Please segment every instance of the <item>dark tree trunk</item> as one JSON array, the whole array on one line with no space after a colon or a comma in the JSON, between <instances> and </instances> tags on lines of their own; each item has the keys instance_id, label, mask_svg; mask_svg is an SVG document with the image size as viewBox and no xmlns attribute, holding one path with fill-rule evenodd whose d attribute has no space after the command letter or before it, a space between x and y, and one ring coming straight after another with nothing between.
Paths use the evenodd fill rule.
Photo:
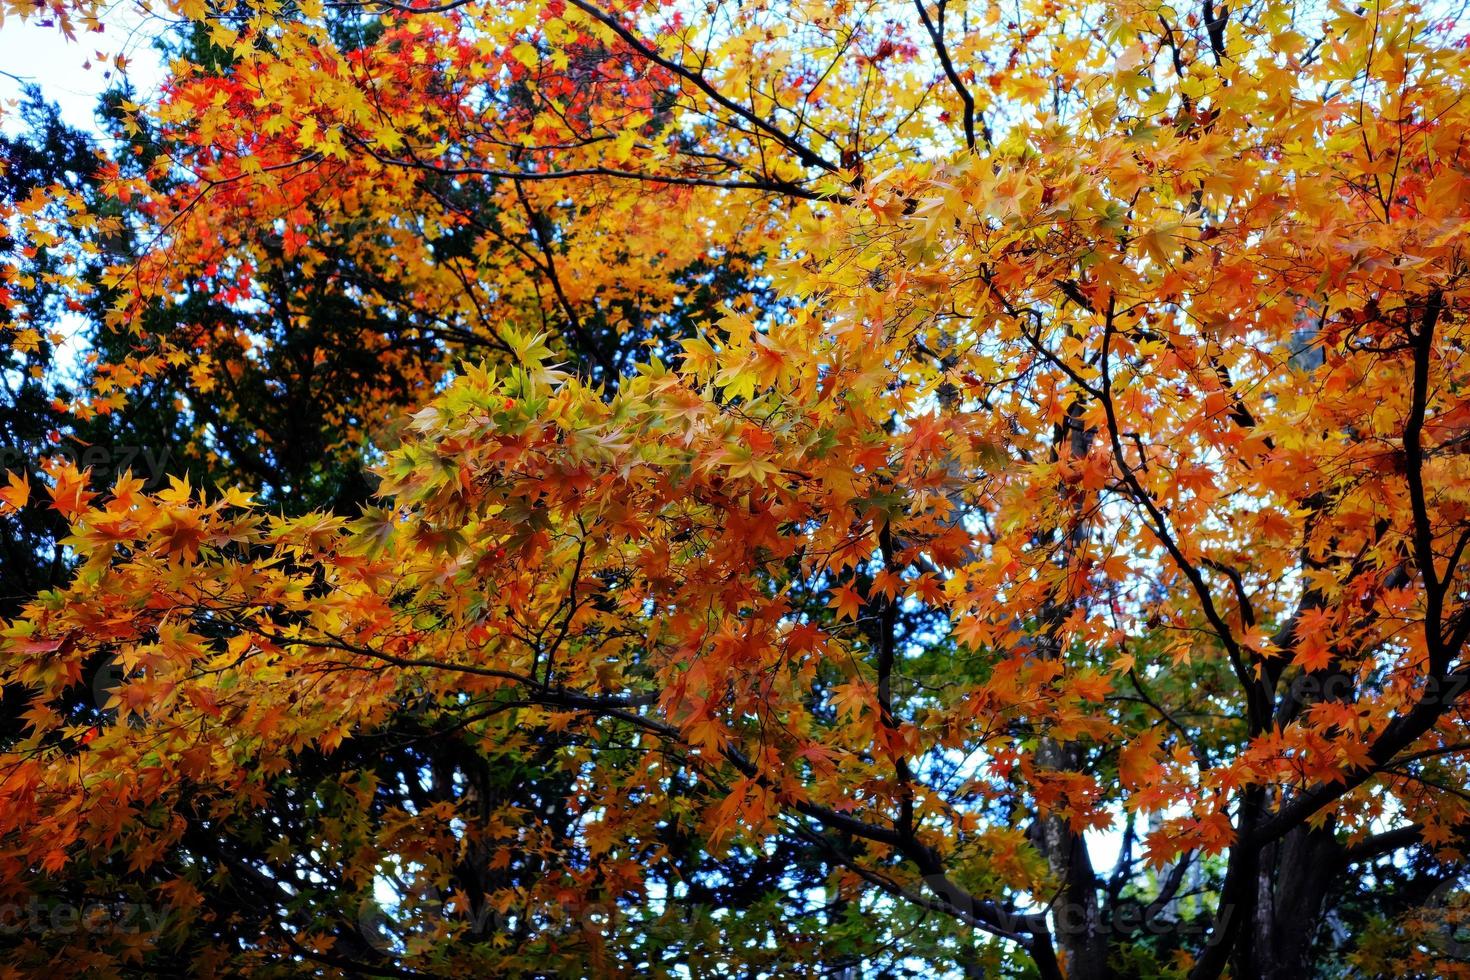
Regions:
<instances>
[{"instance_id":1,"label":"dark tree trunk","mask_svg":"<svg viewBox=\"0 0 1470 980\"><path fill-rule=\"evenodd\" d=\"M1243 980L1299 980L1310 975L1313 944L1325 913L1328 894L1344 865L1344 853L1330 822L1320 830L1301 826L1263 850L1257 877L1257 892L1254 912L1238 943L1235 972Z\"/></svg>"},{"instance_id":2,"label":"dark tree trunk","mask_svg":"<svg viewBox=\"0 0 1470 980\"><path fill-rule=\"evenodd\" d=\"M1098 880L1082 835L1073 830L1069 822L1061 816L1047 816L1039 820L1033 830L1040 850L1046 857L1053 874L1062 885L1062 891L1053 907L1054 935L1068 980L1109 980L1108 955L1110 935L1098 899ZM1076 743L1060 743L1044 738L1038 750L1038 761L1045 767L1062 771L1079 771L1080 751Z\"/></svg>"}]
</instances>

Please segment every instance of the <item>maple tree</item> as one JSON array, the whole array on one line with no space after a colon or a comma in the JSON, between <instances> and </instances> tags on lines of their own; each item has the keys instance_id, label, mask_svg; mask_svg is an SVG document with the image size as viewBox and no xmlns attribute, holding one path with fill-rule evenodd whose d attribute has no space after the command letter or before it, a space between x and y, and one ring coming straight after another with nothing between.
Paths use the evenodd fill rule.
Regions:
<instances>
[{"instance_id":1,"label":"maple tree","mask_svg":"<svg viewBox=\"0 0 1470 980\"><path fill-rule=\"evenodd\" d=\"M18 358L44 350L51 298L91 313L98 335L84 390L56 397L57 427L143 424L179 434L193 475L152 491L130 473L103 481L57 459L0 489L7 520L64 519L68 575L29 600L2 635L7 737L0 766L0 900L58 902L101 896L167 908L163 924L133 933L24 935L10 965L415 976L888 972L1068 976L1466 975L1464 916L1470 521L1464 233L1470 225L1466 29L1452 15L1412 5L1270 4L1255 7L932 3L218 3L178 0L169 76L155 97L114 99L119 147L88 165L88 188L7 190L6 339ZM84 3L51 8L63 31L100 16ZM172 410L139 415L142 385L171 394ZM97 704L81 694L103 664L116 672Z\"/></svg>"}]
</instances>

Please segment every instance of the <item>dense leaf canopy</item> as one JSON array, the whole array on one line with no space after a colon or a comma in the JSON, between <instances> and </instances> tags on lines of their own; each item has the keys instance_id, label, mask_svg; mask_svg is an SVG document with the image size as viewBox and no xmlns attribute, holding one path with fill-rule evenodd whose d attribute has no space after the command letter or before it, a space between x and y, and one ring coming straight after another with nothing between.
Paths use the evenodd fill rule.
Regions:
<instances>
[{"instance_id":1,"label":"dense leaf canopy","mask_svg":"<svg viewBox=\"0 0 1470 980\"><path fill-rule=\"evenodd\" d=\"M1470 26L1436 7L1331 0L1185 8L1153 3L783 2L169 0L150 21L169 67L151 95L120 87L102 100L99 138L72 132L33 94L0 149L0 331L7 480L0 492L7 623L0 642L0 927L11 971L222 975L1280 977L1470 975L1462 884L1470 819L1470 146ZM106 21L92 0L0 0L0 11L79 34Z\"/></svg>"}]
</instances>

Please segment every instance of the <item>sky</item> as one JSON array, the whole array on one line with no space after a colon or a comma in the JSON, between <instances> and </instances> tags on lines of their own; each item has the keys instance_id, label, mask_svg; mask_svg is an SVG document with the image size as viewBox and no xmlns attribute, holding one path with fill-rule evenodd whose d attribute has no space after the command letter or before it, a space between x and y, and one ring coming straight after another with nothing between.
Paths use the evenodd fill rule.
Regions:
<instances>
[{"instance_id":1,"label":"sky","mask_svg":"<svg viewBox=\"0 0 1470 980\"><path fill-rule=\"evenodd\" d=\"M143 14L134 0L118 0L103 17L103 31L86 33L69 40L55 25L38 16L25 21L10 16L0 26L0 132L17 134L22 128L15 106L25 83L38 84L45 98L57 105L64 120L79 131L100 133L95 114L98 96L122 78L112 59L119 54L124 55L128 78L140 94L155 90L163 76L163 65L150 40L162 25ZM77 366L88 347L89 324L83 318L61 313L52 329L64 338L56 351L57 363Z\"/></svg>"},{"instance_id":2,"label":"sky","mask_svg":"<svg viewBox=\"0 0 1470 980\"><path fill-rule=\"evenodd\" d=\"M128 76L140 93L152 90L162 76L162 65L149 40L161 25L145 16L132 0L121 0L104 15L102 32L78 33L75 40L69 39L56 27L38 16L24 22L12 16L0 24L0 127L12 132L16 123L12 104L20 95L23 81L38 84L47 98L59 105L65 121L84 131L95 129L94 109L99 94L119 80L119 73L109 59L121 53L126 59Z\"/></svg>"}]
</instances>

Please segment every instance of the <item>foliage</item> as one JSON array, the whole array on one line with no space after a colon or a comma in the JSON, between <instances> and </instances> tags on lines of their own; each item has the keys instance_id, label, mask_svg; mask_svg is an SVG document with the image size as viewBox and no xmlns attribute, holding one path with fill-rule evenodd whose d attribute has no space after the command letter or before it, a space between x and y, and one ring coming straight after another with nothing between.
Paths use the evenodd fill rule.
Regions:
<instances>
[{"instance_id":1,"label":"foliage","mask_svg":"<svg viewBox=\"0 0 1470 980\"><path fill-rule=\"evenodd\" d=\"M106 484L60 461L0 492L16 521L47 507L67 523L71 577L40 592L4 631L2 678L17 721L0 763L0 900L147 902L169 914L142 933L25 935L12 965L405 975L778 975L827 972L1284 977L1338 971L1465 975L1463 904L1470 488L1465 231L1470 225L1464 27L1410 5L1115 6L656 3L220 4L176 0L190 27L158 97L115 101L125 138L82 194L6 198L21 257L8 276L94 311L99 339L85 391L58 399L75 426L114 416L181 431L196 475L153 492L128 473ZM15 351L39 344L47 303L12 297L4 328ZM174 411L138 416L128 393L146 383L175 394ZM105 663L115 672L97 705L78 695ZM1099 866L1103 831L1120 846L1112 869Z\"/></svg>"}]
</instances>

